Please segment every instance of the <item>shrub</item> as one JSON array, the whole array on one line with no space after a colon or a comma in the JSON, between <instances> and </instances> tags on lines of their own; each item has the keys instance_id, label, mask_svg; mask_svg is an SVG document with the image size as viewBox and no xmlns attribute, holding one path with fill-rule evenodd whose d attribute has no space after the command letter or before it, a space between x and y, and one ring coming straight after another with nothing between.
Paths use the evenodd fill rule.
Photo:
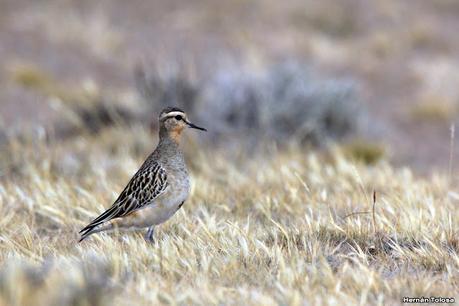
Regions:
<instances>
[{"instance_id":1,"label":"shrub","mask_svg":"<svg viewBox=\"0 0 459 306\"><path fill-rule=\"evenodd\" d=\"M192 118L207 126L216 140L229 135L247 135L254 136L258 139L268 137L280 143L292 140L319 144L331 138L338 139L359 129L361 114L361 106L357 97L356 82L346 79L332 79L316 76L307 65L294 61L289 61L269 66L261 72L240 68L218 69L207 78L192 78L180 72L180 69L174 69L163 75L156 73L148 75L140 68L136 74L137 86L151 110L157 113L164 107L173 105L184 108Z\"/></svg>"}]
</instances>

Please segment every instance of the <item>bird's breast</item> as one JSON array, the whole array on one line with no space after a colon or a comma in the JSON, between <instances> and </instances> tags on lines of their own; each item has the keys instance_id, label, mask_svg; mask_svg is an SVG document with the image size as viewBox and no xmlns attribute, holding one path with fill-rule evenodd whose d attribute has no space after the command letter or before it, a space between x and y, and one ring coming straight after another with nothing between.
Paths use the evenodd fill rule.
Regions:
<instances>
[{"instance_id":1,"label":"bird's breast","mask_svg":"<svg viewBox=\"0 0 459 306\"><path fill-rule=\"evenodd\" d=\"M186 200L190 192L190 180L189 176L187 172L182 172L180 173L176 173L174 176L173 181L170 182L170 197L173 202L174 202L173 205L181 205L179 204Z\"/></svg>"}]
</instances>

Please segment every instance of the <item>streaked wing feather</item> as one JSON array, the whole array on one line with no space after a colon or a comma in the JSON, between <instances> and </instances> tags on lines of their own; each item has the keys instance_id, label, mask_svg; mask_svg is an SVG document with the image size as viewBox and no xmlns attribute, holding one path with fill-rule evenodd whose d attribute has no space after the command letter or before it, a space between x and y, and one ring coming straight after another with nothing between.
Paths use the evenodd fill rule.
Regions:
<instances>
[{"instance_id":1,"label":"streaked wing feather","mask_svg":"<svg viewBox=\"0 0 459 306\"><path fill-rule=\"evenodd\" d=\"M167 189L168 185L166 172L160 164L156 163L152 163L142 167L133 177L111 207L91 222L90 224L80 231L81 232L113 219L125 216L130 213L147 205L153 201Z\"/></svg>"}]
</instances>

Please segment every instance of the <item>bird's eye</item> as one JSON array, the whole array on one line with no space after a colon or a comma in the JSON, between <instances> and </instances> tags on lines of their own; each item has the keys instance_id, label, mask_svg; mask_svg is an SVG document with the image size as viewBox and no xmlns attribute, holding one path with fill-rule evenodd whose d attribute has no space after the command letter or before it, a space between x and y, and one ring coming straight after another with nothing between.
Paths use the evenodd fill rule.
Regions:
<instances>
[{"instance_id":1,"label":"bird's eye","mask_svg":"<svg viewBox=\"0 0 459 306\"><path fill-rule=\"evenodd\" d=\"M176 118L175 119L180 121L181 119L182 121L182 116L178 115L174 117Z\"/></svg>"}]
</instances>

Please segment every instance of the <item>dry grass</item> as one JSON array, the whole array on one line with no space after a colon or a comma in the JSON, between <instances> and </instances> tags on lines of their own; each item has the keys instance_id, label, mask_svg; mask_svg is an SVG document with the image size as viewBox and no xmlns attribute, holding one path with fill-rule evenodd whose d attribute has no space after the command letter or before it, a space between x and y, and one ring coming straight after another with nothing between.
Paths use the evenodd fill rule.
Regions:
<instances>
[{"instance_id":1,"label":"dry grass","mask_svg":"<svg viewBox=\"0 0 459 306\"><path fill-rule=\"evenodd\" d=\"M442 97L429 97L425 99L425 101L418 104L414 106L411 110L411 114L413 119L430 122L452 122L457 115L458 111L457 106L446 99Z\"/></svg>"},{"instance_id":2,"label":"dry grass","mask_svg":"<svg viewBox=\"0 0 459 306\"><path fill-rule=\"evenodd\" d=\"M459 195L449 188L447 180L439 175L428 180L415 178L408 169L395 169L383 161L371 167L349 162L337 148L325 156L293 147L281 152L271 148L267 158L256 158L242 155L230 161L223 152L199 147L195 139L187 138L186 145L194 182L191 198L174 218L159 228L155 245L147 244L140 233L95 236L77 245L77 231L112 201L153 145L153 141L145 129L133 127L128 129L110 128L95 136L83 136L60 144L48 145L42 141L15 140L2 151L0 185L1 234L0 305L79 305L130 304L151 305L163 304L238 305L303 304L378 305L399 303L402 296L452 296L458 292L459 244L457 235ZM344 217L354 212L371 211L371 193L378 190L374 228L371 214L356 214Z\"/></svg>"}]
</instances>

